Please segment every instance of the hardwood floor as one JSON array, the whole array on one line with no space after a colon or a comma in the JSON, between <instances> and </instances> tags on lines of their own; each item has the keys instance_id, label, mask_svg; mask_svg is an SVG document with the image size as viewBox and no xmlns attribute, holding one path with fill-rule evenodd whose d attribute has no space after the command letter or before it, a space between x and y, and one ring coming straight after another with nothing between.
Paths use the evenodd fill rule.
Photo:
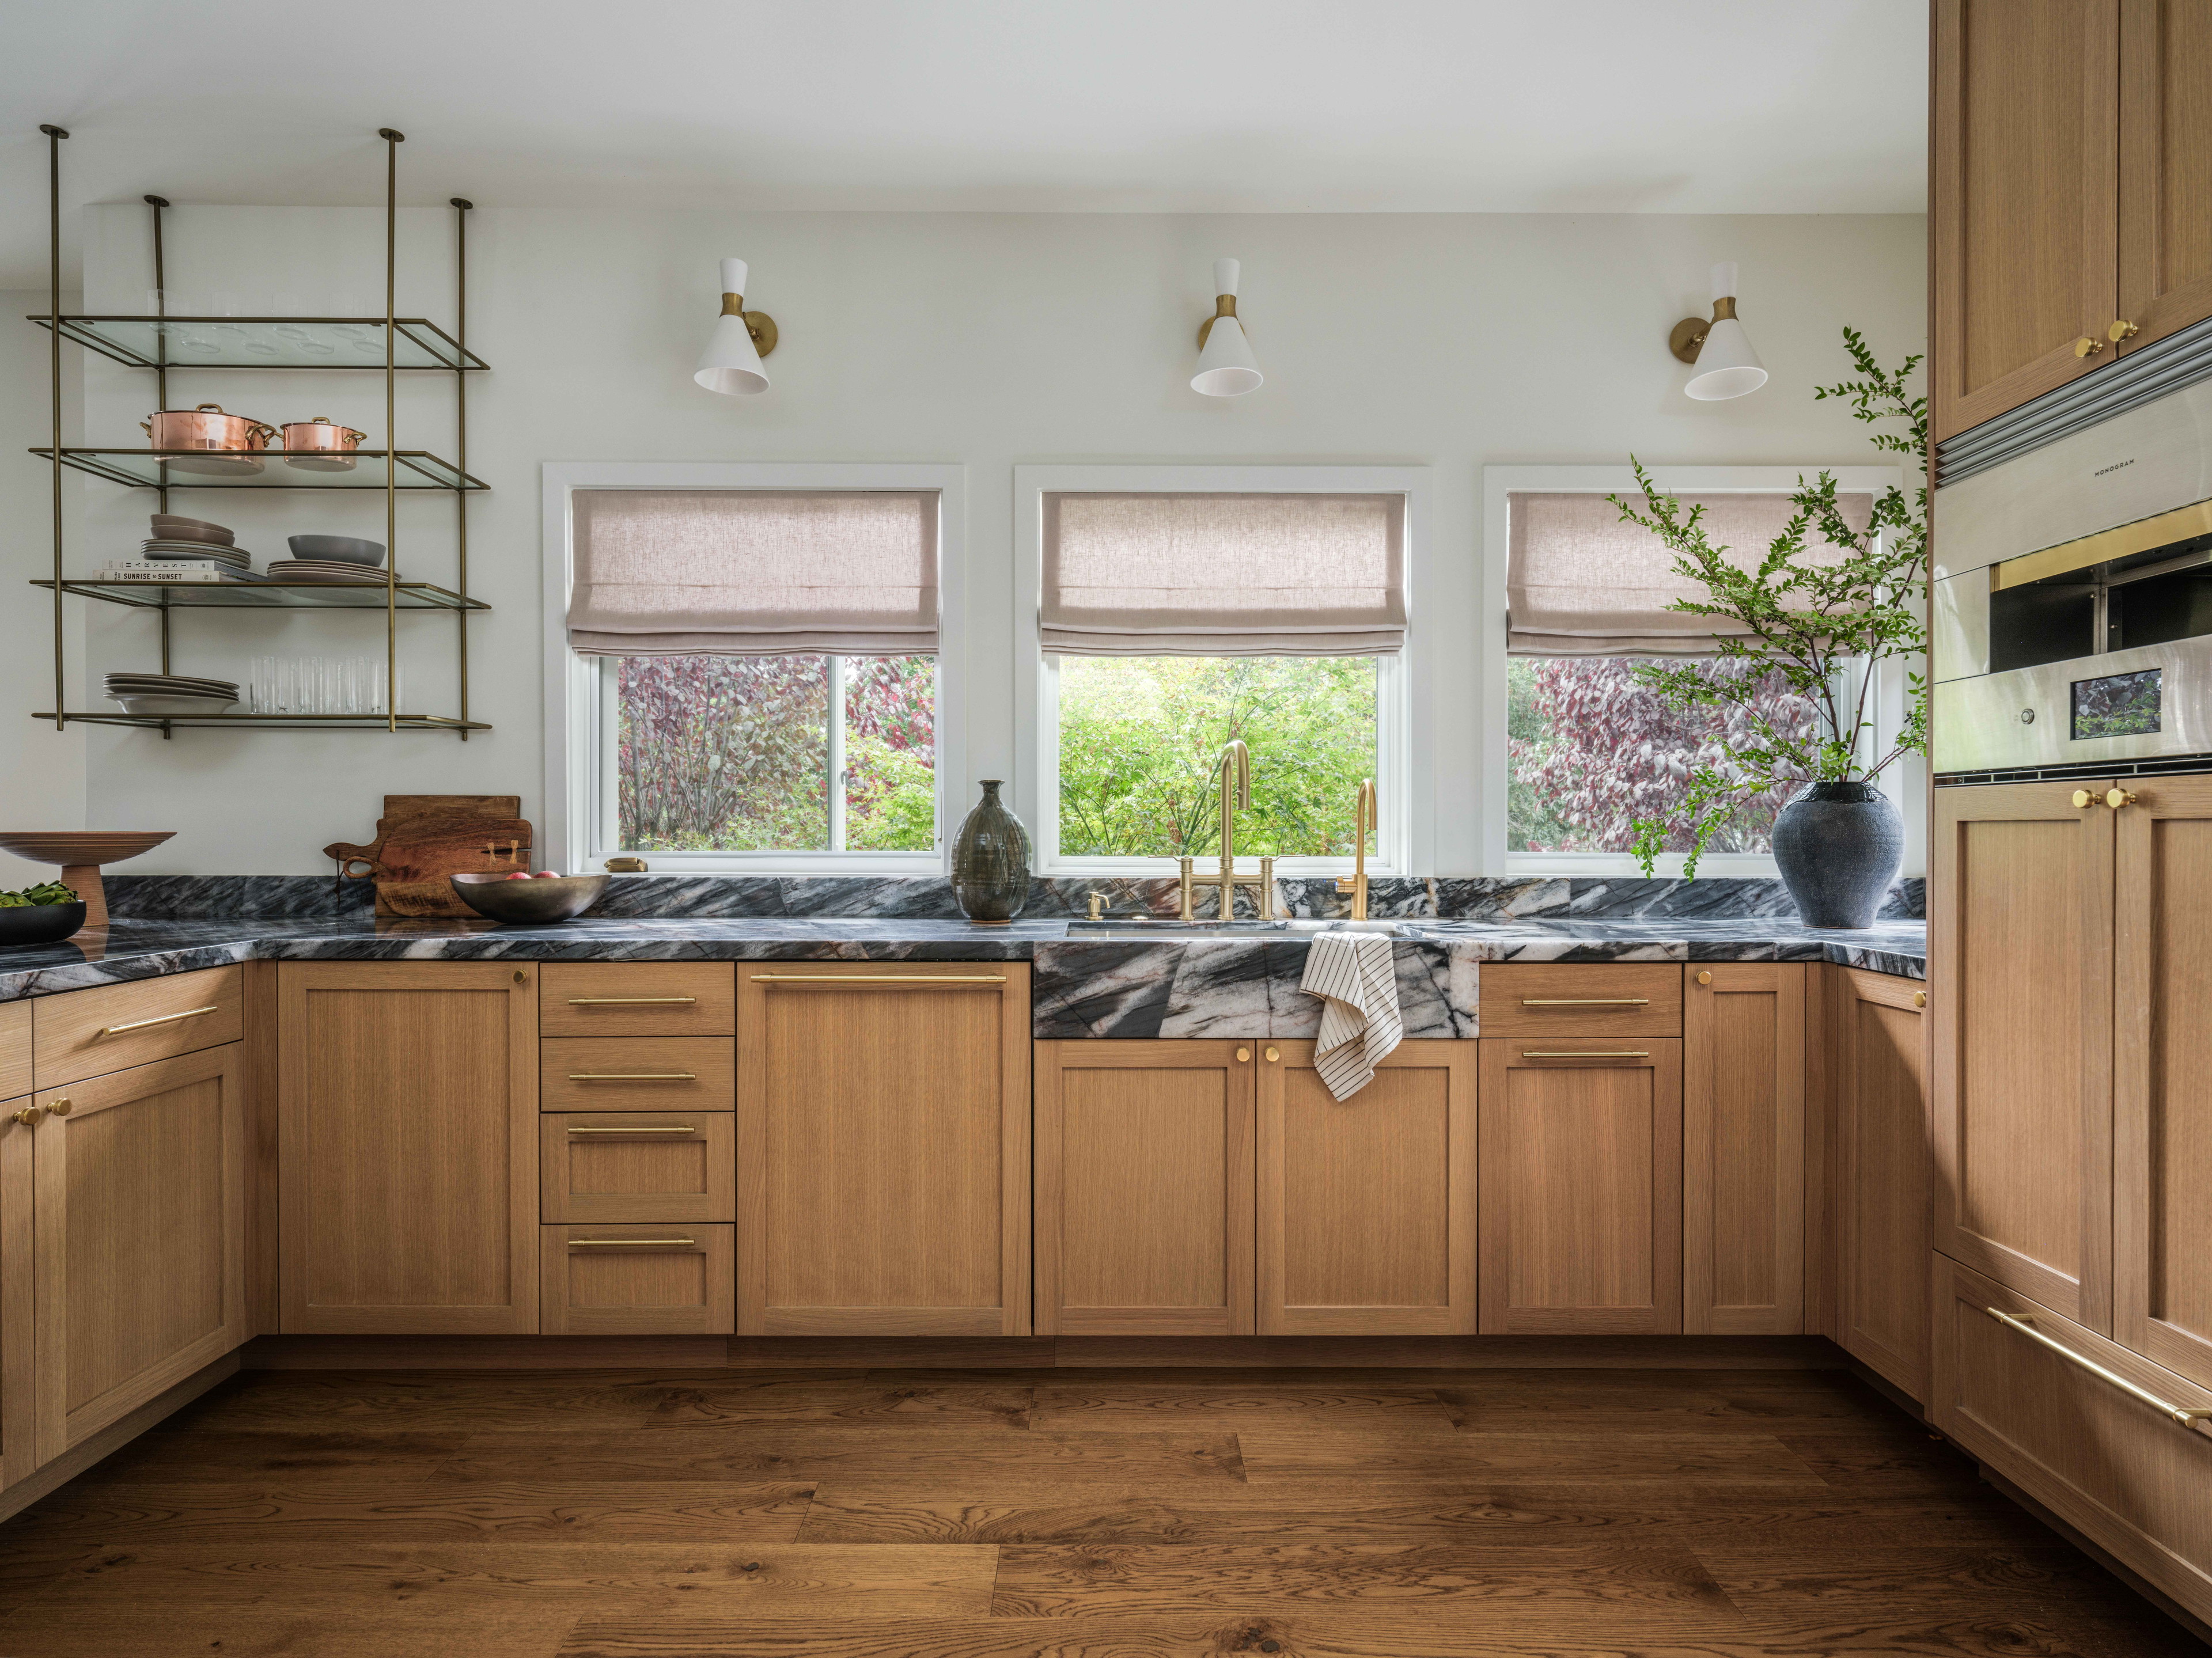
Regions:
<instances>
[{"instance_id":1,"label":"hardwood floor","mask_svg":"<svg viewBox=\"0 0 2212 1658\"><path fill-rule=\"evenodd\" d=\"M1187 1658L1257 1651L1293 1658L2169 1658L2204 1649L1976 1476L1972 1464L1843 1373L1810 1371L1068 1371L246 1372L0 1527L0 1653L9 1658Z\"/></svg>"}]
</instances>

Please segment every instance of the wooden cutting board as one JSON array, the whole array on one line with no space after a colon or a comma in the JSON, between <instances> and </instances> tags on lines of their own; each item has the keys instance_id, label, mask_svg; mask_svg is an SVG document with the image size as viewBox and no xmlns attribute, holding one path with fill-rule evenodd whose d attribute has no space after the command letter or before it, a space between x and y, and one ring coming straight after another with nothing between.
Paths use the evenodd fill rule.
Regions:
<instances>
[{"instance_id":1,"label":"wooden cutting board","mask_svg":"<svg viewBox=\"0 0 2212 1658\"><path fill-rule=\"evenodd\" d=\"M386 795L375 840L368 844L332 843L323 853L339 862L342 877L375 881L375 914L390 917L471 918L476 914L453 894L447 878L456 873L501 873L530 869L535 834L530 823L520 817L520 796Z\"/></svg>"}]
</instances>

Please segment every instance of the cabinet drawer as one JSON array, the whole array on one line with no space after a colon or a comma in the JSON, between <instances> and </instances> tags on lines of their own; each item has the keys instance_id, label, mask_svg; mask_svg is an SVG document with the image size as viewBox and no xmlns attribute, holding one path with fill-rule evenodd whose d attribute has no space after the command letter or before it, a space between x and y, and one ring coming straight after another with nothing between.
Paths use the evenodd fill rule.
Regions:
<instances>
[{"instance_id":1,"label":"cabinet drawer","mask_svg":"<svg viewBox=\"0 0 2212 1658\"><path fill-rule=\"evenodd\" d=\"M731 1112L625 1112L548 1114L541 1117L541 1218L556 1223L733 1222L735 1196L734 1117Z\"/></svg>"},{"instance_id":2,"label":"cabinet drawer","mask_svg":"<svg viewBox=\"0 0 2212 1658\"><path fill-rule=\"evenodd\" d=\"M1682 1030L1682 968L1663 963L1515 963L1483 967L1480 972L1480 1022L1481 1036L1535 1036L1549 1032L1582 1035L1676 1037Z\"/></svg>"},{"instance_id":3,"label":"cabinet drawer","mask_svg":"<svg viewBox=\"0 0 2212 1658\"><path fill-rule=\"evenodd\" d=\"M24 1000L0 1005L0 1099L10 1099L29 1093L33 1088L33 1018L31 1001Z\"/></svg>"},{"instance_id":4,"label":"cabinet drawer","mask_svg":"<svg viewBox=\"0 0 2212 1658\"><path fill-rule=\"evenodd\" d=\"M2175 1406L2212 1407L2212 1394L1940 1254L1935 1261L1932 1419L1954 1441L2201 1618L2212 1612L2212 1423L2187 1426L2067 1355L2090 1362ZM2026 1330L1992 1316L1991 1308L2031 1327Z\"/></svg>"},{"instance_id":5,"label":"cabinet drawer","mask_svg":"<svg viewBox=\"0 0 2212 1658\"><path fill-rule=\"evenodd\" d=\"M540 1042L542 1111L730 1110L734 1107L734 1042L729 1037L669 1038L569 1038Z\"/></svg>"},{"instance_id":6,"label":"cabinet drawer","mask_svg":"<svg viewBox=\"0 0 2212 1658\"><path fill-rule=\"evenodd\" d=\"M657 1224L569 1225L541 1227L543 1333L551 1334L724 1334L734 1326L733 1227L728 1224Z\"/></svg>"},{"instance_id":7,"label":"cabinet drawer","mask_svg":"<svg viewBox=\"0 0 2212 1658\"><path fill-rule=\"evenodd\" d=\"M539 1030L544 1036L623 1035L696 1036L734 1035L734 969L729 963L549 963L541 970Z\"/></svg>"},{"instance_id":8,"label":"cabinet drawer","mask_svg":"<svg viewBox=\"0 0 2212 1658\"><path fill-rule=\"evenodd\" d=\"M32 1005L36 1084L42 1089L240 1040L243 1034L243 969L234 965L142 981L40 999Z\"/></svg>"}]
</instances>

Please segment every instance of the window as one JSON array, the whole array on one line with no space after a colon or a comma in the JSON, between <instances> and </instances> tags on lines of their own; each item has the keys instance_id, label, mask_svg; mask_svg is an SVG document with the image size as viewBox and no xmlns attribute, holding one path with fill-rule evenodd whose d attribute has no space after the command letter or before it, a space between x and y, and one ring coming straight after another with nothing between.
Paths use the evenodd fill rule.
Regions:
<instances>
[{"instance_id":1,"label":"window","mask_svg":"<svg viewBox=\"0 0 2212 1658\"><path fill-rule=\"evenodd\" d=\"M1171 873L1173 858L1219 856L1218 759L1226 743L1242 739L1251 755L1251 805L1236 814L1238 858L1278 857L1285 876L1350 868L1355 796L1362 780L1376 780L1380 823L1366 850L1375 868L1404 869L1407 855L1407 569L1423 476L1414 469L1049 467L1017 470L1024 519L1024 567L1037 617L1025 651L1035 674L1036 786L1018 797L1048 872Z\"/></svg>"},{"instance_id":2,"label":"window","mask_svg":"<svg viewBox=\"0 0 2212 1658\"><path fill-rule=\"evenodd\" d=\"M1486 469L1486 588L1492 641L1486 743L1492 807L1486 834L1486 866L1531 873L1632 873L1635 821L1674 815L1696 765L1720 764L1753 737L1751 720L1730 709L1675 709L1644 686L1635 670L1641 662L1702 658L1702 673L1741 677L1747 667L1714 654L1713 620L1670 610L1675 598L1694 596L1656 537L1622 521L1606 495L1634 496L1637 482L1626 467L1493 467ZM1813 467L1674 469L1657 475L1658 486L1704 509L1711 540L1752 559L1763 553L1791 512L1788 494ZM1715 872L1770 873L1771 825L1795 787L1774 791L1747 802L1710 846L1705 868ZM1756 707L1778 731L1801 736L1825 729L1820 708L1771 674L1760 683ZM1874 494L1896 480L1893 468L1832 467L1846 517L1869 513ZM1853 702L1857 681L1838 690L1844 708ZM1878 696L1868 707L1878 724L1887 717Z\"/></svg>"},{"instance_id":3,"label":"window","mask_svg":"<svg viewBox=\"0 0 2212 1658\"><path fill-rule=\"evenodd\" d=\"M935 661L930 657L862 658L811 654L757 657L695 655L602 658L600 672L611 681L616 718L617 843L632 852L933 852L936 844Z\"/></svg>"},{"instance_id":4,"label":"window","mask_svg":"<svg viewBox=\"0 0 2212 1658\"><path fill-rule=\"evenodd\" d=\"M568 596L548 658L559 699L556 755L565 807L548 848L580 869L618 855L644 855L658 872L936 873L943 869L941 779L957 773L957 723L946 628L949 552L958 526L957 467L580 464L548 467L549 569Z\"/></svg>"}]
</instances>

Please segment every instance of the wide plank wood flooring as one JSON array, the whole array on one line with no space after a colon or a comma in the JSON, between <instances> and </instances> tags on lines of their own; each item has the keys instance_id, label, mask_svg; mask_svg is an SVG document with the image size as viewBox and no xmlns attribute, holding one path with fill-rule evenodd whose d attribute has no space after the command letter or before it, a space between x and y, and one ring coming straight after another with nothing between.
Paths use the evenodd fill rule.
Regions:
<instances>
[{"instance_id":1,"label":"wide plank wood flooring","mask_svg":"<svg viewBox=\"0 0 2212 1658\"><path fill-rule=\"evenodd\" d=\"M0 1658L1197 1658L1250 1652L1309 1658L2177 1658L2206 1650L1976 1476L1972 1463L1840 1371L1139 1371L246 1373L0 1527Z\"/></svg>"}]
</instances>

